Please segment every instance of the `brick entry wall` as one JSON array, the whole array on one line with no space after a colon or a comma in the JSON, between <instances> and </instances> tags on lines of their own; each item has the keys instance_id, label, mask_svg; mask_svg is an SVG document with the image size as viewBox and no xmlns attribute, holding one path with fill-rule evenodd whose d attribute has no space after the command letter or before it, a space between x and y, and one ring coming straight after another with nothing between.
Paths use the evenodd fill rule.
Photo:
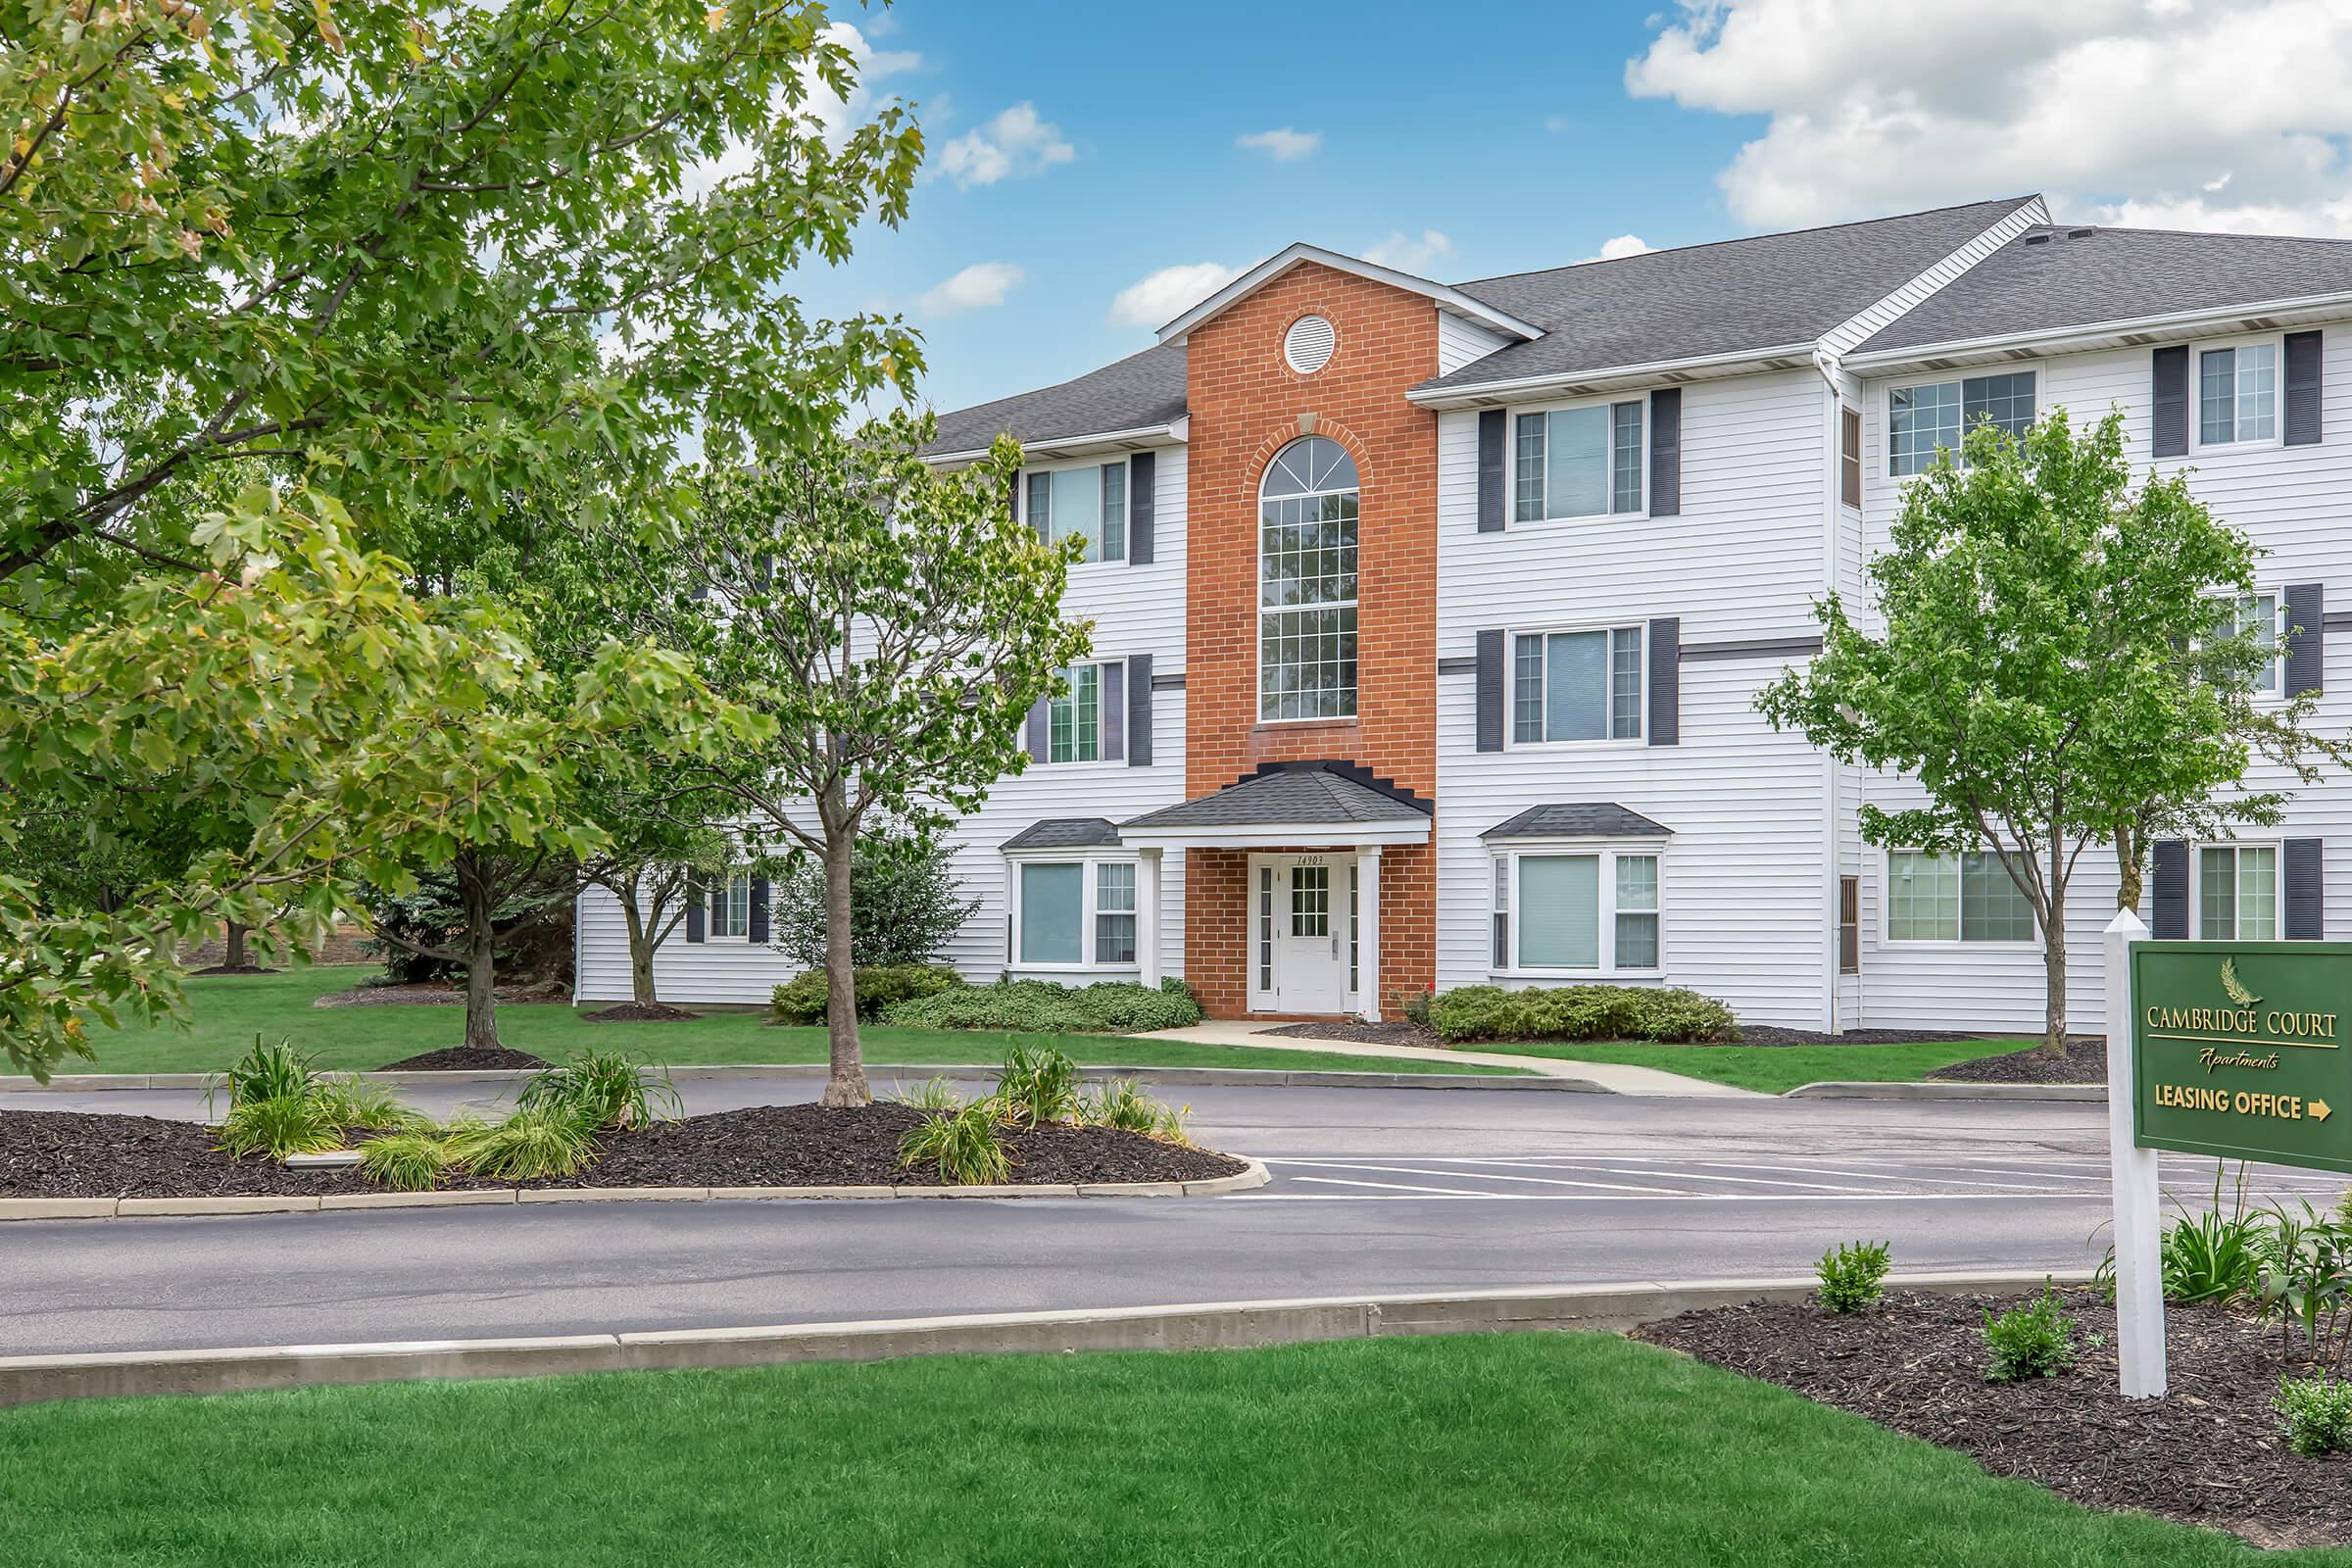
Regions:
<instances>
[{"instance_id":1,"label":"brick entry wall","mask_svg":"<svg viewBox=\"0 0 2352 1568\"><path fill-rule=\"evenodd\" d=\"M1187 795L1195 798L1231 784L1268 760L1329 759L1354 761L1423 797L1434 798L1436 778L1436 416L1405 402L1404 391L1438 372L1437 312L1424 297L1311 263L1301 265L1191 332L1189 341ZM1257 493L1264 469L1276 452L1304 432L1329 437L1348 449L1359 467L1358 711L1353 719L1267 725L1257 722ZM1186 972L1213 1016L1237 1016L1247 1008L1247 852L1193 850L1186 861ZM1384 849L1382 863L1381 964L1384 1013L1435 977L1435 846ZM1333 321L1338 343L1322 371L1301 377L1285 365L1280 344L1291 322L1311 311Z\"/></svg>"}]
</instances>

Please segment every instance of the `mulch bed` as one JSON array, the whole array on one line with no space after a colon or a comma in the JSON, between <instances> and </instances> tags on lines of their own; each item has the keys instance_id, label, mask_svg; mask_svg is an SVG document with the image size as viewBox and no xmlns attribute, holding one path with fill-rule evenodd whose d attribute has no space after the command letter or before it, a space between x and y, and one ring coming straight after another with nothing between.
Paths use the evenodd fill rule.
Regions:
<instances>
[{"instance_id":1,"label":"mulch bed","mask_svg":"<svg viewBox=\"0 0 2352 1568\"><path fill-rule=\"evenodd\" d=\"M2106 1041L2100 1036L2074 1036L2067 1039L2067 1054L2061 1060L2044 1057L2037 1048L1957 1063L1935 1069L1926 1076L1940 1081L2024 1084L2104 1084L2107 1080Z\"/></svg>"},{"instance_id":2,"label":"mulch bed","mask_svg":"<svg viewBox=\"0 0 2352 1568\"><path fill-rule=\"evenodd\" d=\"M323 1008L386 1005L465 1005L466 996L462 989L439 983L359 986L345 991L324 994L313 1000L312 1006ZM495 986L495 1001L502 1004L569 1003L568 991L560 984L541 984L526 986Z\"/></svg>"},{"instance_id":3,"label":"mulch bed","mask_svg":"<svg viewBox=\"0 0 2352 1568\"><path fill-rule=\"evenodd\" d=\"M1438 1049L1447 1049L1446 1043L1434 1029L1400 1020L1376 1023L1337 1020L1297 1023L1260 1031L1265 1035Z\"/></svg>"},{"instance_id":4,"label":"mulch bed","mask_svg":"<svg viewBox=\"0 0 2352 1568\"><path fill-rule=\"evenodd\" d=\"M698 1018L699 1014L667 1004L626 1003L580 1014L583 1022L650 1022L686 1021Z\"/></svg>"},{"instance_id":5,"label":"mulch bed","mask_svg":"<svg viewBox=\"0 0 2352 1568\"><path fill-rule=\"evenodd\" d=\"M512 1184L455 1175L445 1184L452 1189L801 1185L937 1185L936 1170L898 1168L897 1144L924 1115L908 1106L881 1103L854 1109L829 1109L813 1104L752 1107L656 1124L639 1132L608 1135L598 1161L575 1177ZM303 1196L376 1191L354 1168L291 1169L266 1158L234 1159L214 1150L215 1132L197 1123L137 1116L0 1109L0 1197L112 1197ZM1014 1184L1203 1180L1243 1171L1245 1162L1221 1153L1177 1146L1115 1129L1050 1125L1004 1132Z\"/></svg>"},{"instance_id":6,"label":"mulch bed","mask_svg":"<svg viewBox=\"0 0 2352 1568\"><path fill-rule=\"evenodd\" d=\"M545 1059L529 1053L503 1047L475 1047L460 1046L440 1049L410 1056L382 1066L379 1071L482 1070L535 1070L551 1065Z\"/></svg>"},{"instance_id":7,"label":"mulch bed","mask_svg":"<svg viewBox=\"0 0 2352 1568\"><path fill-rule=\"evenodd\" d=\"M2236 1534L2259 1545L2277 1547L2352 1544L2352 1454L2306 1459L2288 1451L2272 1402L2282 1369L2277 1330L2216 1308L2168 1308L2169 1396L2161 1400L2124 1400L2117 1388L2114 1310L2088 1289L2061 1292L2078 1325L2079 1363L2056 1377L2004 1388L1984 1382L1983 1312L2020 1304L2030 1298L1945 1297L1900 1293L1851 1317L1836 1317L1809 1303L1756 1303L1689 1313L1638 1329L1634 1337L1782 1387L1917 1438L1967 1453L1995 1475L2031 1480L2093 1507L2140 1510Z\"/></svg>"}]
</instances>

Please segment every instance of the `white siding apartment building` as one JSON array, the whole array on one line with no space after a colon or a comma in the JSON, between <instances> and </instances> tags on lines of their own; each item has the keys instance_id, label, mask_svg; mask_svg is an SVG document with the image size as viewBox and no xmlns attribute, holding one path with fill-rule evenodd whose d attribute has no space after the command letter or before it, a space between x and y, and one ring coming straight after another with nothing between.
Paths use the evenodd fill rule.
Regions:
<instances>
[{"instance_id":1,"label":"white siding apartment building","mask_svg":"<svg viewBox=\"0 0 2352 1568\"><path fill-rule=\"evenodd\" d=\"M1074 381L945 416L936 461L961 463L1008 429L1029 451L1015 505L1035 527L1094 542L1069 579L1068 613L1093 620L1096 652L1069 698L1031 718L1032 764L955 830L956 868L980 908L944 956L969 977L1189 978L1216 1015L1377 1015L1432 985L1682 984L1726 1000L1745 1021L1811 1028L2037 1029L2043 967L2031 917L1996 863L1864 846L1860 806L1905 799L1906 782L1841 766L1755 714L1758 688L1819 648L1813 604L1833 587L1858 607L1909 478L1980 417L2017 429L2063 406L2082 424L2121 407L2135 467L2189 466L2196 494L2267 551L2256 606L2278 642L2278 690L2352 690L2352 650L2328 647L2352 601L2352 530L2344 525L2352 411L2352 243L2053 225L2041 198L2026 197L1446 286L1302 244L1268 260L1162 330L1160 345ZM2161 845L2143 911L2160 936L2318 938L2351 929L2352 868L2352 781L2304 790L2280 829L2229 845ZM663 999L759 1003L796 967L765 945L763 888L718 897L657 959ZM2071 904L2073 1007L2092 1013L2114 871L2087 856ZM578 998L625 1001L629 975L617 909L599 894L581 900ZM2323 725L2352 722L2352 703L2326 702Z\"/></svg>"}]
</instances>

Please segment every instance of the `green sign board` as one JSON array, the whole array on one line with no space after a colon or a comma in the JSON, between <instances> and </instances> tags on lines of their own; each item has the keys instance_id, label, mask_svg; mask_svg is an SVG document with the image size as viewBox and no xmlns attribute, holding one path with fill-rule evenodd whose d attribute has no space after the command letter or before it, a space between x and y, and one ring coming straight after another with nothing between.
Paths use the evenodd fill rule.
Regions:
<instances>
[{"instance_id":1,"label":"green sign board","mask_svg":"<svg viewBox=\"0 0 2352 1568\"><path fill-rule=\"evenodd\" d=\"M2141 942L2131 947L2136 1144L2142 1147L2352 1172L2352 944L2310 942Z\"/></svg>"}]
</instances>

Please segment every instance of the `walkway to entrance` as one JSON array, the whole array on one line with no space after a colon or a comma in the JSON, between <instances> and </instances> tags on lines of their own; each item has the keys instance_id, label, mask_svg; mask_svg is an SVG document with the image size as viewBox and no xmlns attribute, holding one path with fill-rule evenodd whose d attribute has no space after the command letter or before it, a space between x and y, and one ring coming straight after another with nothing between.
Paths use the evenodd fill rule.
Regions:
<instances>
[{"instance_id":1,"label":"walkway to entrance","mask_svg":"<svg viewBox=\"0 0 2352 1568\"><path fill-rule=\"evenodd\" d=\"M1307 1038L1272 1036L1264 1032L1279 1025L1239 1021L1215 1021L1137 1037L1220 1045L1244 1045L1254 1048L1516 1067L1541 1075L1585 1080L1617 1094L1684 1098L1772 1098L1752 1091L1635 1065Z\"/></svg>"}]
</instances>

